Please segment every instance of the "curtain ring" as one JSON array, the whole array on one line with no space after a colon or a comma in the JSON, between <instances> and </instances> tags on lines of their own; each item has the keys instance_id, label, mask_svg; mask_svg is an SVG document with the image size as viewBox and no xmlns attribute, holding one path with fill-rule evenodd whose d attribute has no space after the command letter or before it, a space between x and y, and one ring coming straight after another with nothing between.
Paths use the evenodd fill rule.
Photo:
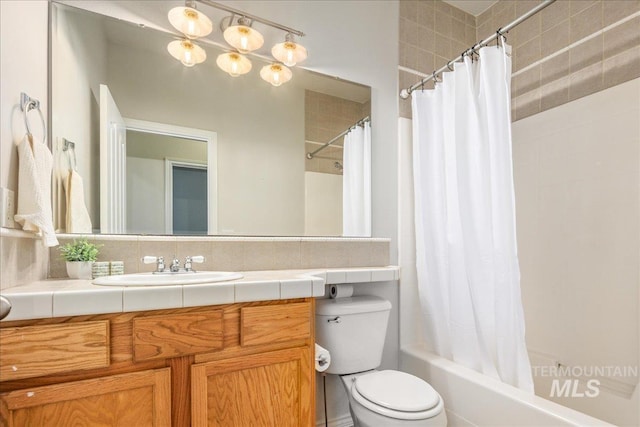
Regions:
<instances>
[{"instance_id":1,"label":"curtain ring","mask_svg":"<svg viewBox=\"0 0 640 427\"><path fill-rule=\"evenodd\" d=\"M432 78L434 82L435 83L433 84L438 83L437 75L435 71L435 69L432 74Z\"/></svg>"},{"instance_id":2,"label":"curtain ring","mask_svg":"<svg viewBox=\"0 0 640 427\"><path fill-rule=\"evenodd\" d=\"M478 52L476 51L476 47L475 45L471 48L472 50L471 55L472 61L477 61Z\"/></svg>"},{"instance_id":3,"label":"curtain ring","mask_svg":"<svg viewBox=\"0 0 640 427\"><path fill-rule=\"evenodd\" d=\"M451 66L451 61L450 61L446 63L447 68L451 71L454 71L452 67Z\"/></svg>"}]
</instances>

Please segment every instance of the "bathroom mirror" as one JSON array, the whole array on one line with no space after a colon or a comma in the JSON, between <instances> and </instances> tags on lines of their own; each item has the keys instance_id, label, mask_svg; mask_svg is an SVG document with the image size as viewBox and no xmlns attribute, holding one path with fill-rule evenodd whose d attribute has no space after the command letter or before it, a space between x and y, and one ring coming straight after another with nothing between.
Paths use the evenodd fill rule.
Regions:
<instances>
[{"instance_id":1,"label":"bathroom mirror","mask_svg":"<svg viewBox=\"0 0 640 427\"><path fill-rule=\"evenodd\" d=\"M259 78L259 71L266 63L259 57L250 57L253 67L249 74L233 78L216 66L216 57L224 51L214 45L200 43L208 57L204 63L188 68L169 55L166 45L177 37L173 34L56 2L51 6L51 36L52 50L51 73L51 141L54 154L54 214L57 231L68 231L66 193L62 183L69 169L74 169L82 179L84 200L91 222L91 232L138 234L197 234L271 236L340 236L342 232L342 138L310 160L305 156L370 114L370 87L294 67L292 80L276 88ZM172 224L171 218L180 220L181 198L194 196L188 211L206 212L207 223L204 229L201 217L198 225ZM100 107L101 84L109 92L123 121L117 123ZM101 118L105 127L102 131L119 136L111 149L100 148ZM174 3L154 2L157 16L165 15ZM104 153L120 149L121 164ZM114 202L118 189L126 188L119 202ZM105 182L105 170L112 174ZM199 197L191 195L200 187Z\"/></svg>"}]
</instances>

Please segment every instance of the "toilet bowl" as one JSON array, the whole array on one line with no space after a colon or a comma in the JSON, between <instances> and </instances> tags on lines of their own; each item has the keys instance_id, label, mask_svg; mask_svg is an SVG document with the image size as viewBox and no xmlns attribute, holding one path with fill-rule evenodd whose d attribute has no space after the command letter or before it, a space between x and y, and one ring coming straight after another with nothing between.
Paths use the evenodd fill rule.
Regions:
<instances>
[{"instance_id":1,"label":"toilet bowl","mask_svg":"<svg viewBox=\"0 0 640 427\"><path fill-rule=\"evenodd\" d=\"M443 399L428 383L417 377L403 372L391 370L378 371L381 362L391 302L374 296L358 296L354 297L320 300L316 301L316 340L318 344L328 350L331 355L331 362L325 374L339 374L348 396L350 411L356 427L405 427L432 426L445 427L447 422Z\"/></svg>"},{"instance_id":2,"label":"toilet bowl","mask_svg":"<svg viewBox=\"0 0 640 427\"><path fill-rule=\"evenodd\" d=\"M447 421L442 398L428 383L412 375L403 372L390 370L380 371L373 370L362 373L340 376L349 398L349 406L355 427L419 427L436 426L443 427L447 425Z\"/></svg>"}]
</instances>

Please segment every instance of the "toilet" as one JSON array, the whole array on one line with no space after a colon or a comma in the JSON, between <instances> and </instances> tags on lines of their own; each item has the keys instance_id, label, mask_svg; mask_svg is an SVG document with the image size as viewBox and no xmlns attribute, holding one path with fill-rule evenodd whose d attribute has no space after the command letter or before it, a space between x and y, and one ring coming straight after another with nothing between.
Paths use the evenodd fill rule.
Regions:
<instances>
[{"instance_id":1,"label":"toilet","mask_svg":"<svg viewBox=\"0 0 640 427\"><path fill-rule=\"evenodd\" d=\"M331 362L325 373L340 375L349 399L349 408L356 427L367 427L446 426L447 422L443 399L428 383L417 377L403 372L391 370L376 371L381 362L391 302L375 296L355 296L357 297L316 300L316 342L328 350L331 356Z\"/></svg>"}]
</instances>

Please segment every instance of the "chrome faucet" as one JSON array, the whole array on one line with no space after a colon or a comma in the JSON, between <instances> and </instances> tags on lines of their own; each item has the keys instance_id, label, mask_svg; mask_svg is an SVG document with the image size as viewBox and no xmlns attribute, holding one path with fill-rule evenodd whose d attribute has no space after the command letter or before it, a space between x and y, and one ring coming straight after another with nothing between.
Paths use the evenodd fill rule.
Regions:
<instances>
[{"instance_id":1,"label":"chrome faucet","mask_svg":"<svg viewBox=\"0 0 640 427\"><path fill-rule=\"evenodd\" d=\"M163 273L165 274L176 273L195 272L192 266L193 263L202 263L206 260L204 256L187 256L185 259L184 268L180 268L180 262L175 255L168 269L165 267L164 257L149 256L145 256L141 259L144 264L156 263L156 270L152 273L157 274Z\"/></svg>"},{"instance_id":2,"label":"chrome faucet","mask_svg":"<svg viewBox=\"0 0 640 427\"><path fill-rule=\"evenodd\" d=\"M180 271L180 266L179 261L175 255L170 266L170 271L174 273L176 273Z\"/></svg>"}]
</instances>

